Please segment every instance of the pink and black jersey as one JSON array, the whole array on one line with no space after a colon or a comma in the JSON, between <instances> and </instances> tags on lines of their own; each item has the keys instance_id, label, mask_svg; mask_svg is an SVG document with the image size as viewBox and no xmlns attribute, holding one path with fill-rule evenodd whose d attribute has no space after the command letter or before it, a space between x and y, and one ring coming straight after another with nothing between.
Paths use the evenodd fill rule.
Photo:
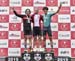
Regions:
<instances>
[{"instance_id":1,"label":"pink and black jersey","mask_svg":"<svg viewBox=\"0 0 75 61\"><path fill-rule=\"evenodd\" d=\"M20 15L15 12L17 11L14 11L15 15L21 18L22 18L23 22L23 27L24 35L31 35L32 34L31 25L31 19L30 15Z\"/></svg>"},{"instance_id":2,"label":"pink and black jersey","mask_svg":"<svg viewBox=\"0 0 75 61\"><path fill-rule=\"evenodd\" d=\"M31 17L27 15L20 15L15 12L17 11L14 11L15 15L21 18L22 18L23 22L23 26L24 30L28 30L31 29Z\"/></svg>"}]
</instances>

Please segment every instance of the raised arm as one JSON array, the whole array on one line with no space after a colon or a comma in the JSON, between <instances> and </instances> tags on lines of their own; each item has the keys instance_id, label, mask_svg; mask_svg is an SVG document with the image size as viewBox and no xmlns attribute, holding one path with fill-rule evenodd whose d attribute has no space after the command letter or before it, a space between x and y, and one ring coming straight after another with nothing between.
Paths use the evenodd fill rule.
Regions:
<instances>
[{"instance_id":1,"label":"raised arm","mask_svg":"<svg viewBox=\"0 0 75 61\"><path fill-rule=\"evenodd\" d=\"M58 14L57 13L60 11L62 4L61 2L60 5L57 11L58 12L53 13L52 15Z\"/></svg>"},{"instance_id":2,"label":"raised arm","mask_svg":"<svg viewBox=\"0 0 75 61\"><path fill-rule=\"evenodd\" d=\"M12 8L15 15L19 17L23 17L24 16L19 14L14 10L16 9Z\"/></svg>"}]
</instances>

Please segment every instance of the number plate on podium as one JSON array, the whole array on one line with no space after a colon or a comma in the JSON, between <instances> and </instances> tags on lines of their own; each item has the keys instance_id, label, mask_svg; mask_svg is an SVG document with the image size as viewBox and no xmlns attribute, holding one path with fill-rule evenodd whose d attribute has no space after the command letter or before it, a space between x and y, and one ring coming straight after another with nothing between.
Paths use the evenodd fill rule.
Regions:
<instances>
[{"instance_id":1,"label":"number plate on podium","mask_svg":"<svg viewBox=\"0 0 75 61\"><path fill-rule=\"evenodd\" d=\"M7 57L6 61L21 61L21 58L19 57Z\"/></svg>"}]
</instances>

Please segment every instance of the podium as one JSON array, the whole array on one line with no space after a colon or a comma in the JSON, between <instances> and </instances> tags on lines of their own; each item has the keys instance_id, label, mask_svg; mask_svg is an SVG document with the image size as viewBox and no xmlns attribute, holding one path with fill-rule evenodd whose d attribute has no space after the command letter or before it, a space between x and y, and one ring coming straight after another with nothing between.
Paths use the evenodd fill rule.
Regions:
<instances>
[{"instance_id":1,"label":"podium","mask_svg":"<svg viewBox=\"0 0 75 61\"><path fill-rule=\"evenodd\" d=\"M51 53L45 53L45 57L44 57L46 61L54 61L54 53L53 52Z\"/></svg>"},{"instance_id":2,"label":"podium","mask_svg":"<svg viewBox=\"0 0 75 61\"><path fill-rule=\"evenodd\" d=\"M71 58L66 56L57 56L59 57L55 57L55 61L71 61Z\"/></svg>"},{"instance_id":3,"label":"podium","mask_svg":"<svg viewBox=\"0 0 75 61\"><path fill-rule=\"evenodd\" d=\"M6 57L0 57L0 61L6 61Z\"/></svg>"},{"instance_id":4,"label":"podium","mask_svg":"<svg viewBox=\"0 0 75 61\"><path fill-rule=\"evenodd\" d=\"M32 55L31 57L31 53L24 52L24 54L23 52L21 56L22 60L23 61L31 61Z\"/></svg>"},{"instance_id":5,"label":"podium","mask_svg":"<svg viewBox=\"0 0 75 61\"><path fill-rule=\"evenodd\" d=\"M6 60L7 61L21 61L21 57L18 57L14 56L16 57L12 56L11 57L7 57Z\"/></svg>"},{"instance_id":6,"label":"podium","mask_svg":"<svg viewBox=\"0 0 75 61\"><path fill-rule=\"evenodd\" d=\"M29 52L25 52L23 53L22 54L22 58L21 56L22 60L23 61L54 61L54 53L51 53L47 52L49 53L45 52L33 52L27 53Z\"/></svg>"},{"instance_id":7,"label":"podium","mask_svg":"<svg viewBox=\"0 0 75 61\"><path fill-rule=\"evenodd\" d=\"M58 57L54 56L54 53L50 52L51 53L47 52L33 52L27 53L29 52L25 52L23 53L22 53L20 57L16 56L4 57L0 57L0 61L71 61L71 57L70 57L64 56L66 57L62 56L56 56Z\"/></svg>"}]
</instances>

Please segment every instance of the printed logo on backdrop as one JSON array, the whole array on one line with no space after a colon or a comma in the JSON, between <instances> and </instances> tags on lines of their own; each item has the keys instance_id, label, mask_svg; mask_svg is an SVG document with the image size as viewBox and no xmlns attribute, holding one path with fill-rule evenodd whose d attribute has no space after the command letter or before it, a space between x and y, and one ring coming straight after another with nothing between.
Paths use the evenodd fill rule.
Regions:
<instances>
[{"instance_id":1,"label":"printed logo on backdrop","mask_svg":"<svg viewBox=\"0 0 75 61\"><path fill-rule=\"evenodd\" d=\"M21 38L20 35L21 37L21 32L19 31L9 31L9 39L21 39Z\"/></svg>"},{"instance_id":2,"label":"printed logo on backdrop","mask_svg":"<svg viewBox=\"0 0 75 61\"><path fill-rule=\"evenodd\" d=\"M8 39L8 32L6 31L0 31L0 39Z\"/></svg>"},{"instance_id":3,"label":"printed logo on backdrop","mask_svg":"<svg viewBox=\"0 0 75 61\"><path fill-rule=\"evenodd\" d=\"M71 39L70 32L71 31L59 31L58 34L58 39Z\"/></svg>"},{"instance_id":4,"label":"printed logo on backdrop","mask_svg":"<svg viewBox=\"0 0 75 61\"><path fill-rule=\"evenodd\" d=\"M59 56L67 56L71 57L71 49L69 48L59 48L58 52L59 51L58 57Z\"/></svg>"},{"instance_id":5,"label":"printed logo on backdrop","mask_svg":"<svg viewBox=\"0 0 75 61\"><path fill-rule=\"evenodd\" d=\"M8 48L8 56L20 56L21 50L20 52L20 48Z\"/></svg>"},{"instance_id":6,"label":"printed logo on backdrop","mask_svg":"<svg viewBox=\"0 0 75 61\"><path fill-rule=\"evenodd\" d=\"M74 10L75 7L71 7L71 14L75 14L75 8Z\"/></svg>"},{"instance_id":7,"label":"printed logo on backdrop","mask_svg":"<svg viewBox=\"0 0 75 61\"><path fill-rule=\"evenodd\" d=\"M54 48L58 48L58 40L55 40L54 38L53 42L53 46ZM46 43L46 48L51 48L51 44L49 40L47 38Z\"/></svg>"},{"instance_id":8,"label":"printed logo on backdrop","mask_svg":"<svg viewBox=\"0 0 75 61\"><path fill-rule=\"evenodd\" d=\"M64 40L66 39L62 40L59 40L59 44L58 42L59 45L59 48L71 48L71 44L70 40Z\"/></svg>"},{"instance_id":9,"label":"printed logo on backdrop","mask_svg":"<svg viewBox=\"0 0 75 61\"><path fill-rule=\"evenodd\" d=\"M46 0L34 0L34 6L46 6Z\"/></svg>"},{"instance_id":10,"label":"printed logo on backdrop","mask_svg":"<svg viewBox=\"0 0 75 61\"><path fill-rule=\"evenodd\" d=\"M9 40L9 48L19 48L20 46L20 40L15 40L11 39L13 40Z\"/></svg>"},{"instance_id":11,"label":"printed logo on backdrop","mask_svg":"<svg viewBox=\"0 0 75 61\"><path fill-rule=\"evenodd\" d=\"M9 6L9 0L0 0L0 6Z\"/></svg>"},{"instance_id":12,"label":"printed logo on backdrop","mask_svg":"<svg viewBox=\"0 0 75 61\"><path fill-rule=\"evenodd\" d=\"M10 6L13 6L11 7L16 6L21 6L22 1L20 0L10 0L9 4L10 2Z\"/></svg>"},{"instance_id":13,"label":"printed logo on backdrop","mask_svg":"<svg viewBox=\"0 0 75 61\"><path fill-rule=\"evenodd\" d=\"M6 48L0 48L0 56L4 56L2 57L8 56L8 49Z\"/></svg>"},{"instance_id":14,"label":"printed logo on backdrop","mask_svg":"<svg viewBox=\"0 0 75 61\"><path fill-rule=\"evenodd\" d=\"M9 22L9 15L0 15L0 22L2 23Z\"/></svg>"},{"instance_id":15,"label":"printed logo on backdrop","mask_svg":"<svg viewBox=\"0 0 75 61\"><path fill-rule=\"evenodd\" d=\"M21 48L24 48L24 39L21 39Z\"/></svg>"},{"instance_id":16,"label":"printed logo on backdrop","mask_svg":"<svg viewBox=\"0 0 75 61\"><path fill-rule=\"evenodd\" d=\"M33 0L22 0L22 5L25 6L33 6Z\"/></svg>"},{"instance_id":17,"label":"printed logo on backdrop","mask_svg":"<svg viewBox=\"0 0 75 61\"><path fill-rule=\"evenodd\" d=\"M53 39L53 46L54 48L58 48L58 40L57 39Z\"/></svg>"},{"instance_id":18,"label":"printed logo on backdrop","mask_svg":"<svg viewBox=\"0 0 75 61\"><path fill-rule=\"evenodd\" d=\"M0 7L0 15L4 15L7 14L5 15L9 14L9 7Z\"/></svg>"},{"instance_id":19,"label":"printed logo on backdrop","mask_svg":"<svg viewBox=\"0 0 75 61\"><path fill-rule=\"evenodd\" d=\"M61 7L60 12L59 10L59 14L70 14L70 7Z\"/></svg>"},{"instance_id":20,"label":"printed logo on backdrop","mask_svg":"<svg viewBox=\"0 0 75 61\"><path fill-rule=\"evenodd\" d=\"M75 23L71 23L71 31L75 31Z\"/></svg>"},{"instance_id":21,"label":"printed logo on backdrop","mask_svg":"<svg viewBox=\"0 0 75 61\"><path fill-rule=\"evenodd\" d=\"M18 17L14 15L10 15L9 18L9 22L12 23L21 23L22 22L21 18Z\"/></svg>"},{"instance_id":22,"label":"printed logo on backdrop","mask_svg":"<svg viewBox=\"0 0 75 61\"><path fill-rule=\"evenodd\" d=\"M70 19L70 15L58 15L58 22L61 23L70 23L71 22Z\"/></svg>"},{"instance_id":23,"label":"printed logo on backdrop","mask_svg":"<svg viewBox=\"0 0 75 61\"><path fill-rule=\"evenodd\" d=\"M21 23L9 23L9 27L10 25L9 30L14 31L20 31L21 29Z\"/></svg>"},{"instance_id":24,"label":"printed logo on backdrop","mask_svg":"<svg viewBox=\"0 0 75 61\"><path fill-rule=\"evenodd\" d=\"M70 31L70 23L59 23L58 26L58 30L61 31Z\"/></svg>"},{"instance_id":25,"label":"printed logo on backdrop","mask_svg":"<svg viewBox=\"0 0 75 61\"><path fill-rule=\"evenodd\" d=\"M46 48L51 48L49 39L47 39L46 42Z\"/></svg>"},{"instance_id":26,"label":"printed logo on backdrop","mask_svg":"<svg viewBox=\"0 0 75 61\"><path fill-rule=\"evenodd\" d=\"M2 39L4 40L0 40L0 48L8 48L8 40L6 39Z\"/></svg>"},{"instance_id":27,"label":"printed logo on backdrop","mask_svg":"<svg viewBox=\"0 0 75 61\"><path fill-rule=\"evenodd\" d=\"M58 6L58 0L46 0L46 5L49 6Z\"/></svg>"},{"instance_id":28,"label":"printed logo on backdrop","mask_svg":"<svg viewBox=\"0 0 75 61\"><path fill-rule=\"evenodd\" d=\"M0 23L0 31L8 31L9 27L9 24L7 23Z\"/></svg>"},{"instance_id":29,"label":"printed logo on backdrop","mask_svg":"<svg viewBox=\"0 0 75 61\"><path fill-rule=\"evenodd\" d=\"M71 48L75 48L75 40L71 40Z\"/></svg>"},{"instance_id":30,"label":"printed logo on backdrop","mask_svg":"<svg viewBox=\"0 0 75 61\"><path fill-rule=\"evenodd\" d=\"M75 0L71 0L70 4L71 2L71 6L75 6Z\"/></svg>"},{"instance_id":31,"label":"printed logo on backdrop","mask_svg":"<svg viewBox=\"0 0 75 61\"><path fill-rule=\"evenodd\" d=\"M70 6L70 0L58 0L58 3L60 3L61 1L62 5L63 6Z\"/></svg>"},{"instance_id":32,"label":"printed logo on backdrop","mask_svg":"<svg viewBox=\"0 0 75 61\"><path fill-rule=\"evenodd\" d=\"M51 23L51 30L54 31L58 31L58 24L56 23Z\"/></svg>"}]
</instances>

